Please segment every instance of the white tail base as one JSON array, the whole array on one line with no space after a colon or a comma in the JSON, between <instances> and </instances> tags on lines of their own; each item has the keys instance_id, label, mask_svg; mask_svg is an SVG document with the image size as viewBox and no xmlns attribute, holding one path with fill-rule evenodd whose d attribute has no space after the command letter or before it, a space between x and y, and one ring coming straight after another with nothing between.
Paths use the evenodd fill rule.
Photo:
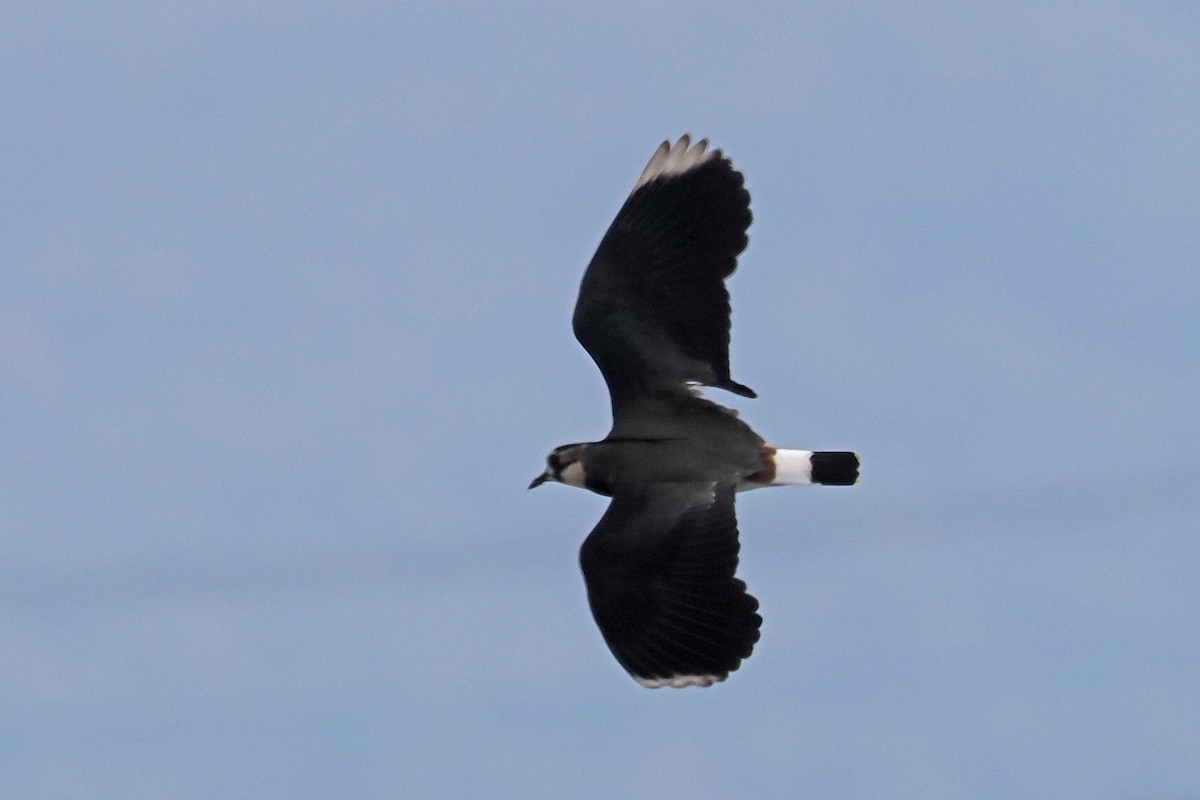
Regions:
<instances>
[{"instance_id":1,"label":"white tail base","mask_svg":"<svg viewBox=\"0 0 1200 800\"><path fill-rule=\"evenodd\" d=\"M775 466L775 477L769 486L796 485L812 485L812 459L813 451L777 449L774 456Z\"/></svg>"},{"instance_id":2,"label":"white tail base","mask_svg":"<svg viewBox=\"0 0 1200 800\"><path fill-rule=\"evenodd\" d=\"M738 492L773 486L802 485L812 485L812 461L813 451L778 449L768 447L767 451L773 453L774 475L770 482L761 482L757 480L741 481L737 487ZM767 476L756 476L762 479Z\"/></svg>"}]
</instances>

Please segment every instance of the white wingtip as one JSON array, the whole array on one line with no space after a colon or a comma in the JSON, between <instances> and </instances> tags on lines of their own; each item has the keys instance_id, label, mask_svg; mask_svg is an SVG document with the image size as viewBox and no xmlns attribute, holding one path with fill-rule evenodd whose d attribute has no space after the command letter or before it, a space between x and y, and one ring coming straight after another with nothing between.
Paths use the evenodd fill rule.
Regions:
<instances>
[{"instance_id":1,"label":"white wingtip","mask_svg":"<svg viewBox=\"0 0 1200 800\"><path fill-rule=\"evenodd\" d=\"M636 681L645 688L653 689L666 687L677 688L684 688L690 686L708 687L724 679L722 677L711 675L679 675L668 678L650 679L637 676L633 676Z\"/></svg>"},{"instance_id":2,"label":"white wingtip","mask_svg":"<svg viewBox=\"0 0 1200 800\"><path fill-rule=\"evenodd\" d=\"M673 146L667 141L663 141L650 159L634 187L633 191L650 182L661 177L680 175L720 155L720 149L708 150L708 139L701 139L692 147L689 134L683 134Z\"/></svg>"}]
</instances>

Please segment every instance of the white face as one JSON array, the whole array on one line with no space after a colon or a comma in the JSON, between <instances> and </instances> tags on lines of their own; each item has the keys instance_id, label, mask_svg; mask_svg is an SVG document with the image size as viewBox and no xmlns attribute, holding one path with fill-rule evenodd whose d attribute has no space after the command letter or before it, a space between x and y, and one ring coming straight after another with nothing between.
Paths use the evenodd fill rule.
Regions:
<instances>
[{"instance_id":1,"label":"white face","mask_svg":"<svg viewBox=\"0 0 1200 800\"><path fill-rule=\"evenodd\" d=\"M558 448L551 452L547 459L546 479L559 482L576 487L585 488L585 481L584 466L581 459L583 451L583 446L577 445L569 445Z\"/></svg>"},{"instance_id":2,"label":"white face","mask_svg":"<svg viewBox=\"0 0 1200 800\"><path fill-rule=\"evenodd\" d=\"M559 475L559 479L562 483L580 488L584 488L584 469L582 463L577 460L571 462L562 468Z\"/></svg>"}]
</instances>

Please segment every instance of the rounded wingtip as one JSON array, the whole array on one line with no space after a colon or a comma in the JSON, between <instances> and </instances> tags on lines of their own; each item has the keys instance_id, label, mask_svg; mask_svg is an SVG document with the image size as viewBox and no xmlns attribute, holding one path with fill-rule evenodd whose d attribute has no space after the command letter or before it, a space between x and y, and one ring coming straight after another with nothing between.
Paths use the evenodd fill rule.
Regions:
<instances>
[{"instance_id":1,"label":"rounded wingtip","mask_svg":"<svg viewBox=\"0 0 1200 800\"><path fill-rule=\"evenodd\" d=\"M650 182L660 178L681 175L721 155L720 150L708 150L708 140L703 138L692 144L690 134L684 134L672 145L669 140L664 140L653 154L635 185L633 191Z\"/></svg>"},{"instance_id":2,"label":"rounded wingtip","mask_svg":"<svg viewBox=\"0 0 1200 800\"><path fill-rule=\"evenodd\" d=\"M726 679L728 673L712 675L675 675L665 678L649 678L633 675L635 681L642 686L649 689L655 689L667 687L674 688L686 688L690 686L709 687Z\"/></svg>"}]
</instances>

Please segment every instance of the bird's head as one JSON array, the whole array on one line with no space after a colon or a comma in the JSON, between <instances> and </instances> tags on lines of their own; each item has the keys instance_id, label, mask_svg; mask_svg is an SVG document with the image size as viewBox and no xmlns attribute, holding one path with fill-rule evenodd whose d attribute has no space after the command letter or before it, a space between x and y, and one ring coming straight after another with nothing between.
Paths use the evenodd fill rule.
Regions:
<instances>
[{"instance_id":1,"label":"bird's head","mask_svg":"<svg viewBox=\"0 0 1200 800\"><path fill-rule=\"evenodd\" d=\"M557 447L546 457L547 465L546 470L532 481L528 488L532 489L546 482L558 482L582 488L585 484L584 453L589 444L570 444Z\"/></svg>"}]
</instances>

